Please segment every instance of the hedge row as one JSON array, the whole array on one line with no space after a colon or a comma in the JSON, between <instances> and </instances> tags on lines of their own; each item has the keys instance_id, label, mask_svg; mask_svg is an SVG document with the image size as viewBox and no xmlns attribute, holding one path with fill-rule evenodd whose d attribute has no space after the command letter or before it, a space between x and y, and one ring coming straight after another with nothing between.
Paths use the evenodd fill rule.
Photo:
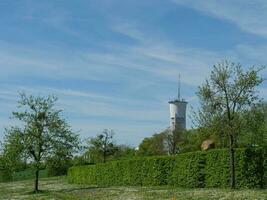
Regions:
<instances>
[{"instance_id":1,"label":"hedge row","mask_svg":"<svg viewBox=\"0 0 267 200\"><path fill-rule=\"evenodd\" d=\"M68 170L68 181L71 183L86 184L101 186L116 186L129 185L133 186L172 185L180 187L192 188L199 187L228 187L229 183L229 154L227 149L223 149L221 150L211 150L207 152L193 152L181 154L176 156L152 157L141 158L129 160L108 162L109 163L85 166L73 167ZM237 188L248 188L263 187L266 183L264 172L266 172L266 152L262 149L259 148L255 149L236 149L235 160Z\"/></svg>"}]
</instances>

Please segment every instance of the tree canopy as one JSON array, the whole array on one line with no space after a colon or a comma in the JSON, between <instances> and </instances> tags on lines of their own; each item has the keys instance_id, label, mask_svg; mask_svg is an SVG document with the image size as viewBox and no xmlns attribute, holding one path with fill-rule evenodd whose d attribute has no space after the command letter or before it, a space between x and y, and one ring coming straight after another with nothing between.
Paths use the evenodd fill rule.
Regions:
<instances>
[{"instance_id":1,"label":"tree canopy","mask_svg":"<svg viewBox=\"0 0 267 200\"><path fill-rule=\"evenodd\" d=\"M39 171L45 163L44 161L60 153L65 155L70 156L77 150L79 142L78 135L73 132L65 119L62 118L61 114L61 110L55 108L55 103L58 99L54 96L42 97L27 96L23 92L18 103L18 111L13 112L13 118L20 121L20 126L13 126L6 130L4 145L8 155L11 154L23 155L30 163L32 161L35 172L35 184L34 191L38 192L38 187Z\"/></svg>"},{"instance_id":2,"label":"tree canopy","mask_svg":"<svg viewBox=\"0 0 267 200\"><path fill-rule=\"evenodd\" d=\"M199 87L198 94L200 101L200 108L197 114L197 120L200 126L208 128L221 137L228 137L228 145L230 152L231 185L233 189L235 186L234 153L234 148L236 144L237 135L240 133L242 126L242 114L251 109L251 107L259 103L260 99L257 93L256 87L261 84L264 80L259 76L259 72L264 68L258 68L252 67L245 72L240 64L232 63L227 61L223 61L213 66L210 76L203 85Z\"/></svg>"}]
</instances>

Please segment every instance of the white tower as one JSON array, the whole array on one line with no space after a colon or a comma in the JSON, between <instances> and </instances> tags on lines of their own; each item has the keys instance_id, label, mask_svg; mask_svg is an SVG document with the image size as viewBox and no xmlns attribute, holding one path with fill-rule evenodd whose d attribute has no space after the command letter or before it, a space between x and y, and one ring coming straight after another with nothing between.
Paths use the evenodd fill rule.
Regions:
<instances>
[{"instance_id":1,"label":"white tower","mask_svg":"<svg viewBox=\"0 0 267 200\"><path fill-rule=\"evenodd\" d=\"M187 102L183 99L180 98L180 76L179 74L178 92L178 98L172 101L169 101L170 109L170 129L173 131L177 129L182 129L182 130L186 129L186 110Z\"/></svg>"}]
</instances>

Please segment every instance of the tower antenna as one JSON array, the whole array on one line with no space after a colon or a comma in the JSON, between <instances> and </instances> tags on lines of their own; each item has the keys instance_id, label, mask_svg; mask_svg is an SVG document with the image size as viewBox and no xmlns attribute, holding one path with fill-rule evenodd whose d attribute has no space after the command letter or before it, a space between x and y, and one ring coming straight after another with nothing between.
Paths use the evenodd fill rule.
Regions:
<instances>
[{"instance_id":1,"label":"tower antenna","mask_svg":"<svg viewBox=\"0 0 267 200\"><path fill-rule=\"evenodd\" d=\"M179 73L178 86L178 99L180 102L180 85L181 87L180 78L180 73Z\"/></svg>"}]
</instances>

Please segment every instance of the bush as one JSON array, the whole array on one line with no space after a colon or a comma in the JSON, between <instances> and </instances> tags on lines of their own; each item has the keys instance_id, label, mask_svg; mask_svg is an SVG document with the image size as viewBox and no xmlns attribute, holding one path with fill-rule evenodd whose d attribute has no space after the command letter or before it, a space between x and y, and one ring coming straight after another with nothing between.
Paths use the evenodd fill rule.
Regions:
<instances>
[{"instance_id":1,"label":"bush","mask_svg":"<svg viewBox=\"0 0 267 200\"><path fill-rule=\"evenodd\" d=\"M181 154L174 156L148 157L128 160L115 161L88 166L72 167L68 170L68 179L70 183L87 184L101 186L119 186L124 185L139 186L174 185L180 187L192 188L199 187L229 187L229 153L227 149L217 149L204 152L200 152L202 151ZM249 188L262 187L266 182L264 184L264 172L266 172L266 150L258 148L259 149L236 149L235 159L236 175L236 185L240 188Z\"/></svg>"},{"instance_id":2,"label":"bush","mask_svg":"<svg viewBox=\"0 0 267 200\"><path fill-rule=\"evenodd\" d=\"M174 160L172 157L152 157L150 158L142 158L130 160L115 161L88 166L71 167L68 172L68 178L69 182L74 183L80 183L105 186L126 185L164 185L168 184L169 175L171 171Z\"/></svg>"},{"instance_id":3,"label":"bush","mask_svg":"<svg viewBox=\"0 0 267 200\"><path fill-rule=\"evenodd\" d=\"M230 176L229 165L229 154L228 150L224 149L220 150L213 150L206 153L205 158L205 169L204 167L205 175L205 187L228 187L229 185Z\"/></svg>"},{"instance_id":4,"label":"bush","mask_svg":"<svg viewBox=\"0 0 267 200\"><path fill-rule=\"evenodd\" d=\"M205 173L204 175L205 157L205 153L203 152L197 151L199 152L193 152L181 154L177 156L176 156L171 178L171 184L175 185L176 186L190 188L200 187L204 187L204 181Z\"/></svg>"},{"instance_id":5,"label":"bush","mask_svg":"<svg viewBox=\"0 0 267 200\"><path fill-rule=\"evenodd\" d=\"M264 169L264 160L266 160L266 157L264 157L264 150L263 148L259 148L255 149L256 148L248 148L241 153L241 151L239 151L239 156L237 157L241 158L241 163L240 160L237 164L237 171L240 173L237 173L237 186L242 188L246 187L247 188L264 187L264 172L267 173Z\"/></svg>"},{"instance_id":6,"label":"bush","mask_svg":"<svg viewBox=\"0 0 267 200\"><path fill-rule=\"evenodd\" d=\"M263 187L264 183L264 152L262 148L253 149L249 148L247 149L236 149L235 154L235 161L236 183L236 187L241 188L248 188ZM224 149L222 150L217 150L211 151L206 154L205 177L205 181L206 187L228 187L230 179L229 172L229 152Z\"/></svg>"},{"instance_id":7,"label":"bush","mask_svg":"<svg viewBox=\"0 0 267 200\"><path fill-rule=\"evenodd\" d=\"M150 186L151 185L165 185L170 184L171 180L171 176L173 169L175 158L173 157L156 157L154 158L150 158L144 159L142 169L143 170L142 185Z\"/></svg>"},{"instance_id":8,"label":"bush","mask_svg":"<svg viewBox=\"0 0 267 200\"><path fill-rule=\"evenodd\" d=\"M52 158L47 161L47 167L46 167L48 171L48 176L58 176L67 175L68 168L71 166L71 160L69 159L62 159Z\"/></svg>"}]
</instances>

